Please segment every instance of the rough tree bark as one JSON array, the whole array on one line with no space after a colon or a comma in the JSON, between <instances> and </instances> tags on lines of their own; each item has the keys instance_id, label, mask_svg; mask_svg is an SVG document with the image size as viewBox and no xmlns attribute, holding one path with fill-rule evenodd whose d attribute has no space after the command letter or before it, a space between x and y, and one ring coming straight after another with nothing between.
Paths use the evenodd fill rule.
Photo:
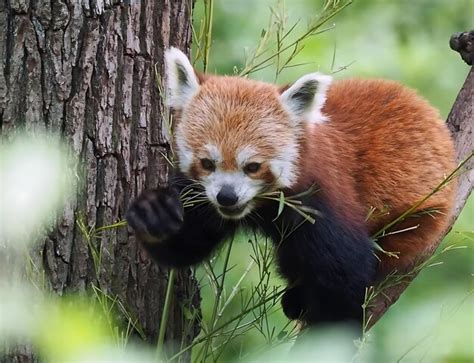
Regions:
<instances>
[{"instance_id":1,"label":"rough tree bark","mask_svg":"<svg viewBox=\"0 0 474 363\"><path fill-rule=\"evenodd\" d=\"M0 123L2 135L8 137L21 129L34 130L43 129L61 133L79 162L77 173L80 177L75 198L67 204L56 229L35 252L35 258L45 270L51 289L60 295L70 291L83 291L97 280L104 291L118 297L138 319L150 342L155 342L166 289L168 271L153 263L124 228L108 230L97 243L103 257L97 277L87 242L76 226L76 219L79 214L89 226L109 225L122 219L130 200L142 190L166 182L167 163L163 155L169 151L169 140L161 122L164 112L163 103L157 90L154 69L156 63L157 74L163 74L163 50L172 45L188 51L191 38L190 16L194 0L1 0L0 7ZM190 343L197 332L196 326L183 338L185 322L179 302L192 301L199 305L199 296L194 278L189 270L179 272L176 280L175 297L167 329L167 338ZM7 361L27 361L31 359L25 355L5 357Z\"/></svg>"},{"instance_id":2,"label":"rough tree bark","mask_svg":"<svg viewBox=\"0 0 474 363\"><path fill-rule=\"evenodd\" d=\"M450 130L455 144L457 159L458 162L464 161L474 153L474 116L473 112L474 98L474 67L471 67L464 84L458 95L447 119L447 125ZM429 258L435 251L445 236L451 229L464 206L472 190L474 183L474 159L471 158L466 165L467 172L463 173L456 181L458 184L455 209L450 226L439 240L432 241L430 249L428 250L424 259ZM383 294L379 294L370 306L368 315L369 319L368 324L369 328L375 324L383 315L397 300L412 280L416 277L416 273L411 275L402 283L398 284L383 291ZM470 64L468 60L474 59L474 49L472 41L467 38L466 33L460 33L454 35L451 39L451 47L462 55L463 60ZM470 31L471 37L474 31Z\"/></svg>"}]
</instances>

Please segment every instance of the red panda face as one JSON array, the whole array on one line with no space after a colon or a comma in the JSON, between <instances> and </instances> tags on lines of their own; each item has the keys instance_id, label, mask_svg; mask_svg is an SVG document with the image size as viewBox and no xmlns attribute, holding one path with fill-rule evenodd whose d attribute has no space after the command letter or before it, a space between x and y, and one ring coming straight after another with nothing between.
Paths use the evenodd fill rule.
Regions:
<instances>
[{"instance_id":1,"label":"red panda face","mask_svg":"<svg viewBox=\"0 0 474 363\"><path fill-rule=\"evenodd\" d=\"M281 105L276 87L239 78L215 77L202 84L199 91L182 113L175 132L176 149L182 171L203 184L208 199L215 205L224 217L241 218L253 209L255 196L263 192L291 185L297 178L296 164L298 157L298 130L292 128L288 115Z\"/></svg>"},{"instance_id":2,"label":"red panda face","mask_svg":"<svg viewBox=\"0 0 474 363\"><path fill-rule=\"evenodd\" d=\"M179 112L179 118L175 131L175 149L181 171L203 186L206 196L224 218L239 219L250 213L257 203L259 193L290 187L297 181L300 138L305 128L305 122L299 122L310 114L318 122L324 121L324 117L313 110L316 99L316 90L321 88L325 77L302 79L281 94L277 86L237 77L224 77L212 76L200 83L186 57L178 50L171 48L166 55L168 94L170 106Z\"/></svg>"}]
</instances>

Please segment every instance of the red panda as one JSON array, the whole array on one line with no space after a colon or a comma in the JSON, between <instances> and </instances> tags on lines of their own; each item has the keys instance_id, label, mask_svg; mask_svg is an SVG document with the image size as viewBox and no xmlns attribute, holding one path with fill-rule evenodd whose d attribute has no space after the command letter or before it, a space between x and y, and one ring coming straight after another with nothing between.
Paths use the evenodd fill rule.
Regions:
<instances>
[{"instance_id":1,"label":"red panda","mask_svg":"<svg viewBox=\"0 0 474 363\"><path fill-rule=\"evenodd\" d=\"M423 256L429 246L447 227L454 200L455 186L451 184L432 196L416 210L417 218L408 218L391 228L406 231L398 234L389 233L377 241L385 250L398 253L398 258L376 253L370 236L431 192L454 168L454 148L448 131L437 111L413 91L393 81L352 79L332 82L331 77L317 73L305 75L290 86L283 87L243 78L196 74L185 54L172 47L165 54L168 101L177 118L174 141L177 158L177 167L169 187L145 191L132 203L127 214L129 224L145 247L158 263L178 267L193 265L207 258L216 247L240 227L256 229L274 241L279 271L289 284L282 298L283 311L291 319L301 319L310 325L324 322L361 321L365 289L393 270L404 271ZM286 207L279 213L279 202L261 198L262 194L281 191L287 196L302 194L299 199L308 210L316 211L314 225L297 211ZM179 196L192 189L203 202L185 209ZM370 210L385 211L368 218ZM289 226L292 233L282 233L282 226ZM315 186L318 190L313 193L301 193ZM422 213L436 208L437 214Z\"/></svg>"}]
</instances>

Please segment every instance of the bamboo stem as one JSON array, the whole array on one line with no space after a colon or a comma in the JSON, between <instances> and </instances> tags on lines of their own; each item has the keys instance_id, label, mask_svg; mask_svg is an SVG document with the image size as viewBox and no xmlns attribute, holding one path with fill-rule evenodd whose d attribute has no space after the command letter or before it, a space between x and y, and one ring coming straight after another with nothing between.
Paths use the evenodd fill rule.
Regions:
<instances>
[{"instance_id":1,"label":"bamboo stem","mask_svg":"<svg viewBox=\"0 0 474 363\"><path fill-rule=\"evenodd\" d=\"M170 309L173 298L174 283L176 271L175 269L171 269L169 273L167 289L165 299L161 321L160 323L158 339L156 353L157 361L159 362L163 361L164 349L164 340L166 332L166 328L169 316Z\"/></svg>"}]
</instances>

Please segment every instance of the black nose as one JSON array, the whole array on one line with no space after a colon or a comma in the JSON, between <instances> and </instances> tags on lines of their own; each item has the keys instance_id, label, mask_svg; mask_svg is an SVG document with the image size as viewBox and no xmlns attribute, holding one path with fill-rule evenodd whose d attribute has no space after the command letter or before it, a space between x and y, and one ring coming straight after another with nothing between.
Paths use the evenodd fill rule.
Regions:
<instances>
[{"instance_id":1,"label":"black nose","mask_svg":"<svg viewBox=\"0 0 474 363\"><path fill-rule=\"evenodd\" d=\"M233 187L229 185L224 185L219 192L216 197L219 204L223 206L228 207L232 206L236 204L238 200L238 196L237 196Z\"/></svg>"}]
</instances>

